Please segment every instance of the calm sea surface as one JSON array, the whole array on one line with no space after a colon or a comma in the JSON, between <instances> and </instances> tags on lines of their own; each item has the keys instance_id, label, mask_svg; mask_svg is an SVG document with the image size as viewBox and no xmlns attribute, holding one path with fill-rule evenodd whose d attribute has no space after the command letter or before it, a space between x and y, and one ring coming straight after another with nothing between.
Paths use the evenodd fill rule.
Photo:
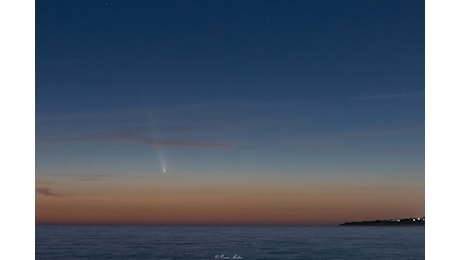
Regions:
<instances>
[{"instance_id":1,"label":"calm sea surface","mask_svg":"<svg viewBox=\"0 0 460 260\"><path fill-rule=\"evenodd\" d=\"M36 259L300 259L424 259L424 227L242 227L232 227L130 226L36 225Z\"/></svg>"}]
</instances>

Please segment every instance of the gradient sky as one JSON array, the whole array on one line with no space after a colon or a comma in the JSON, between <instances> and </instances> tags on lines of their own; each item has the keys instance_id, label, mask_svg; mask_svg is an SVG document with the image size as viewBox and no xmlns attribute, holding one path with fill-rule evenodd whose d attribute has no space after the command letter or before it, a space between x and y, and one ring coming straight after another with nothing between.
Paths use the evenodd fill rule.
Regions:
<instances>
[{"instance_id":1,"label":"gradient sky","mask_svg":"<svg viewBox=\"0 0 460 260\"><path fill-rule=\"evenodd\" d=\"M424 1L124 1L37 1L36 9L36 223L240 224L332 224L354 220L424 216Z\"/></svg>"}]
</instances>

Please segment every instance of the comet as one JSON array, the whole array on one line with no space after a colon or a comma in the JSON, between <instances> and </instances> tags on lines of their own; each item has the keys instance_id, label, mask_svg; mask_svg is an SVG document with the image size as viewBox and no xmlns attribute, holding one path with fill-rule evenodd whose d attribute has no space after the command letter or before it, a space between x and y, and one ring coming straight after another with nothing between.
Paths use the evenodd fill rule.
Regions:
<instances>
[{"instance_id":1,"label":"comet","mask_svg":"<svg viewBox=\"0 0 460 260\"><path fill-rule=\"evenodd\" d=\"M161 152L157 151L157 154L160 162L162 173L166 173L167 171L167 164L163 154Z\"/></svg>"}]
</instances>

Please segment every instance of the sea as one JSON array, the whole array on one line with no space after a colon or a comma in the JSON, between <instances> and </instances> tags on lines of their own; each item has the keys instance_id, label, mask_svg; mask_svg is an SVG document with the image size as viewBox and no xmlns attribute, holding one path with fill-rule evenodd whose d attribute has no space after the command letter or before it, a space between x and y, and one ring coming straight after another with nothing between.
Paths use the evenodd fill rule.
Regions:
<instances>
[{"instance_id":1,"label":"sea","mask_svg":"<svg viewBox=\"0 0 460 260\"><path fill-rule=\"evenodd\" d=\"M385 226L381 227L303 226L150 226L116 225L36 225L35 242L36 259L162 259L166 260L213 259L258 259L262 260L281 259L296 259L300 260L319 259L424 259L425 243L425 228L416 226L396 227Z\"/></svg>"}]
</instances>

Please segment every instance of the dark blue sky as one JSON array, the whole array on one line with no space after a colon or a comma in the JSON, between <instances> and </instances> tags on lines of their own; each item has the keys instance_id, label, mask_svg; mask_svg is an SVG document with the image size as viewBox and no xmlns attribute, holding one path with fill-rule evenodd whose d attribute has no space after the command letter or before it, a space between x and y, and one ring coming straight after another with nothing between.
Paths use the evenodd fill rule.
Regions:
<instances>
[{"instance_id":1,"label":"dark blue sky","mask_svg":"<svg viewBox=\"0 0 460 260\"><path fill-rule=\"evenodd\" d=\"M424 1L41 1L36 3L36 98L37 176L93 173L148 175L166 161L175 168L176 174L243 176L247 174L272 176L282 171L287 176L302 176L333 179L339 176L357 180L366 176L378 179L391 179L393 183L409 178L421 184L424 178Z\"/></svg>"},{"instance_id":2,"label":"dark blue sky","mask_svg":"<svg viewBox=\"0 0 460 260\"><path fill-rule=\"evenodd\" d=\"M131 1L47 1L37 4L36 14L37 84L37 113L78 112L138 106L141 101L152 105L169 105L232 101L253 102L296 99L334 98L343 99L367 96L424 93L424 7L422 1Z\"/></svg>"}]
</instances>

